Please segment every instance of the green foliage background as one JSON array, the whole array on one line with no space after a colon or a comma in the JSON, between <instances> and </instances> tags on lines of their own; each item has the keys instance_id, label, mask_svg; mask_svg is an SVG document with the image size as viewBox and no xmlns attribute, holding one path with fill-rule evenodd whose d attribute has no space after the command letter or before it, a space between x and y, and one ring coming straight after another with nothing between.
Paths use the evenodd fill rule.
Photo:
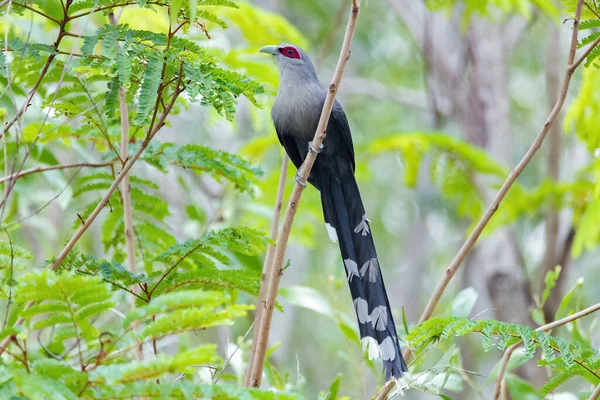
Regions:
<instances>
[{"instance_id":1,"label":"green foliage background","mask_svg":"<svg viewBox=\"0 0 600 400\"><path fill-rule=\"evenodd\" d=\"M279 83L275 64L255 51L264 45L291 42L309 51L324 83L334 66L350 2L187 0L171 1L47 0L3 3L0 24L0 114L3 124L11 119L33 87L38 88L26 112L2 140L1 164L5 175L26 171L18 180L5 179L0 209L0 304L3 323L0 339L14 336L0 362L0 398L212 398L221 399L368 398L382 382L378 365L363 356L337 248L326 239L317 191L306 191L295 224L276 316L262 390L243 388L253 315L282 156L268 113ZM406 379L414 398L471 398L488 396L497 373L501 350L520 341L524 346L511 361L506 383L512 399L537 398L560 390L584 399L600 381L600 358L593 316L550 333L536 332L533 326L470 316L486 311L476 290L460 282L447 292L435 318L417 326L416 321L429 294L465 236L482 215L490 198L513 167L487 149L473 144L452 114L435 124L435 111L389 93L428 95L428 58L418 50L410 31L392 11L392 2L364 2L349 67L339 92L352 126L357 156L357 174L372 224L399 326L399 337L417 356ZM560 210L573 234L570 267L550 270L532 295L531 320L537 324L548 322L544 307L552 293L562 290L554 319L562 318L600 300L593 285L600 277L597 266L600 238L600 73L600 47L593 50L576 76L562 119L565 166L559 181L548 178L542 153L515 184L484 233L483 242L509 226L521 243L525 271L532 276L540 273L540 231L550 210ZM543 42L549 29L574 12L576 1L563 1L561 7L548 0L462 1L426 1L434 17L456 19L459 36L466 37L472 23L522 21L527 27L507 62L512 88L521 84L539 94L544 88ZM132 273L127 266L123 196L117 189L92 226L55 272L49 269L66 242L93 211L121 169L119 87L124 88L130 124L129 157L146 148L130 174L137 271ZM524 102L525 93L510 91L514 160L519 160L548 112L544 101ZM593 5L583 10L579 48L586 47L600 36L600 17ZM534 356L546 379L541 387L523 378L518 368ZM415 264L414 229L420 227L428 248ZM157 137L148 137L164 112L168 116ZM118 26L108 24L108 11L119 14ZM568 23L561 34L570 36ZM36 85L45 64L47 71Z\"/></svg>"}]
</instances>

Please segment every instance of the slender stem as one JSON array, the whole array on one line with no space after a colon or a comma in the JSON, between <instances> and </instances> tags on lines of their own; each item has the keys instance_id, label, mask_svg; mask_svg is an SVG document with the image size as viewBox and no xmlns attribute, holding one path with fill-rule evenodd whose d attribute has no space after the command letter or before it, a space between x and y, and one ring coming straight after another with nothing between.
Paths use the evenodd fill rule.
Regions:
<instances>
[{"instance_id":1,"label":"slender stem","mask_svg":"<svg viewBox=\"0 0 600 400\"><path fill-rule=\"evenodd\" d=\"M588 400L595 400L599 398L600 396L600 383L595 389L591 395L590 396Z\"/></svg>"},{"instance_id":2,"label":"slender stem","mask_svg":"<svg viewBox=\"0 0 600 400\"><path fill-rule=\"evenodd\" d=\"M136 1L129 1L131 2L118 3L106 6L96 8L92 10L69 16L69 20L73 20L82 17L92 14L96 12L102 11L119 7L121 7L138 4ZM154 2L147 2L146 4L150 5L154 5L165 6L169 5L169 2L165 1L165 2L156 1Z\"/></svg>"},{"instance_id":3,"label":"slender stem","mask_svg":"<svg viewBox=\"0 0 600 400\"><path fill-rule=\"evenodd\" d=\"M24 4L18 3L13 1L12 4L18 6L22 7L31 11L35 13L60 25L61 21L46 14L41 11L27 5L28 4Z\"/></svg>"},{"instance_id":4,"label":"slender stem","mask_svg":"<svg viewBox=\"0 0 600 400\"><path fill-rule=\"evenodd\" d=\"M113 161L102 163L81 163L71 164L59 165L44 167L36 167L26 170L24 170L19 173L17 173L0 178L0 183L10 180L14 179L16 180L25 176L37 173L55 170L59 170L77 168L85 167L96 168L100 168L110 166L114 164L116 160L111 160Z\"/></svg>"},{"instance_id":5,"label":"slender stem","mask_svg":"<svg viewBox=\"0 0 600 400\"><path fill-rule=\"evenodd\" d=\"M82 57L82 54L72 51L67 52L67 51L58 50L56 51L60 54L69 55L71 55L75 57Z\"/></svg>"},{"instance_id":6,"label":"slender stem","mask_svg":"<svg viewBox=\"0 0 600 400\"><path fill-rule=\"evenodd\" d=\"M566 324L600 310L600 303L596 304L576 313L551 323L538 327L535 331L547 331ZM503 356L503 357L494 392L494 400L497 400L500 396L502 384L509 360L512 354L522 343L517 343L507 348Z\"/></svg>"},{"instance_id":7,"label":"slender stem","mask_svg":"<svg viewBox=\"0 0 600 400\"><path fill-rule=\"evenodd\" d=\"M522 159L510 173L490 205L444 273L419 320L419 324L430 318L434 310L450 281L455 274L498 208L508 191L529 163L539 149L564 104L568 91L571 78L575 70L585 57L600 40L595 41L578 60L574 62L577 43L579 22L581 13L582 0L579 0L573 31L566 72L560 94L553 108L539 133ZM405 359L409 358L411 351L407 348L404 353Z\"/></svg>"},{"instance_id":8,"label":"slender stem","mask_svg":"<svg viewBox=\"0 0 600 400\"><path fill-rule=\"evenodd\" d=\"M266 284L269 279L269 274L273 260L275 247L269 243L267 250L262 270L261 282L257 302L253 326L252 348L250 354L245 379L245 385L248 386L252 369L260 325L260 323L266 291ZM288 155L284 154L281 166L278 187L274 209L270 238L274 241L277 240L281 211L289 161Z\"/></svg>"},{"instance_id":9,"label":"slender stem","mask_svg":"<svg viewBox=\"0 0 600 400\"><path fill-rule=\"evenodd\" d=\"M179 258L168 270L163 273L158 281L148 292L148 298L150 298L151 297L153 293L166 277L185 259L192 253L202 246L202 242L196 246L188 251L185 255Z\"/></svg>"},{"instance_id":10,"label":"slender stem","mask_svg":"<svg viewBox=\"0 0 600 400\"><path fill-rule=\"evenodd\" d=\"M17 174L22 171L31 151L35 146L42 134L43 127L46 123L59 91L62 85L69 64L72 59L72 53L65 63L56 87L54 94L46 112L38 132L30 146L26 146L26 150L20 164L16 159L10 174L14 174L16 167ZM30 101L46 73L51 63L54 58L55 54L52 54L48 59L43 70L34 87L30 92L25 102L19 111L22 115L28 107ZM67 22L68 7L72 4L72 0L67 0L62 20L60 21L58 37L54 43L54 49L57 51L63 36ZM10 195L16 183L16 180L10 180L6 188L4 197L0 203L0 221L2 221L4 215L5 207L8 201ZM0 137L6 133L10 125L10 121L5 127ZM20 116L18 112L11 121L18 121ZM90 22L87 20L85 26Z\"/></svg>"},{"instance_id":11,"label":"slender stem","mask_svg":"<svg viewBox=\"0 0 600 400\"><path fill-rule=\"evenodd\" d=\"M569 69L575 70L585 59L591 52L600 42L600 37L598 37L575 62L570 65Z\"/></svg>"},{"instance_id":12,"label":"slender stem","mask_svg":"<svg viewBox=\"0 0 600 400\"><path fill-rule=\"evenodd\" d=\"M586 2L584 2L584 4L599 20L600 18L600 14L598 14L598 12Z\"/></svg>"},{"instance_id":13,"label":"slender stem","mask_svg":"<svg viewBox=\"0 0 600 400\"><path fill-rule=\"evenodd\" d=\"M47 73L50 66L56 55L52 53L48 58L38 78L29 92L26 98L24 103L14 116L4 125L0 134L0 138L4 137L6 133L12 126L23 114L28 108L33 97L37 91L42 81ZM57 39L57 45L60 41L61 37L59 34L59 39Z\"/></svg>"},{"instance_id":14,"label":"slender stem","mask_svg":"<svg viewBox=\"0 0 600 400\"><path fill-rule=\"evenodd\" d=\"M173 36L186 24L190 22L189 20L186 20L182 22L173 30L174 31L170 34Z\"/></svg>"},{"instance_id":15,"label":"slender stem","mask_svg":"<svg viewBox=\"0 0 600 400\"><path fill-rule=\"evenodd\" d=\"M285 215L279 240L275 251L274 260L270 270L265 302L260 325L249 385L255 387L259 387L261 382L275 301L282 273L282 268L286 249L294 218L301 198L306 181L317 157L317 152L309 152L299 170L299 175L306 178L300 178L303 185L299 182L294 186ZM360 6L360 0L352 0L352 8L346 30L343 44L336 69L325 100L318 125L312 143L315 148L319 148L326 135L326 129L339 85L347 62L350 57L350 50Z\"/></svg>"}]
</instances>

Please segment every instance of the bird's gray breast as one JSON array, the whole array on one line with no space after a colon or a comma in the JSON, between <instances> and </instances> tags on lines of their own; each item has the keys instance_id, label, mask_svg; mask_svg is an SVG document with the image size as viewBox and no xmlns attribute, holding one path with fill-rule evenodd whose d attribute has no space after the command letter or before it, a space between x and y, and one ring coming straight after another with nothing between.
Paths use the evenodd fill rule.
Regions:
<instances>
[{"instance_id":1,"label":"bird's gray breast","mask_svg":"<svg viewBox=\"0 0 600 400\"><path fill-rule=\"evenodd\" d=\"M277 131L281 134L305 138L308 140L313 137L318 124L319 119L326 94L326 90L318 84L302 84L294 87L285 84L280 86L279 92L272 109L272 118Z\"/></svg>"}]
</instances>

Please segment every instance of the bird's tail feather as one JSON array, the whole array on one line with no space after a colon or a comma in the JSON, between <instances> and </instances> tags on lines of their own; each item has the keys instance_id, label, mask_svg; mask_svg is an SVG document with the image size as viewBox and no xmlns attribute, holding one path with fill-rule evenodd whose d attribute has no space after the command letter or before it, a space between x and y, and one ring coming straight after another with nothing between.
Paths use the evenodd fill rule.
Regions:
<instances>
[{"instance_id":1,"label":"bird's tail feather","mask_svg":"<svg viewBox=\"0 0 600 400\"><path fill-rule=\"evenodd\" d=\"M354 176L350 175L341 182L330 174L321 173L319 177L322 203L325 221L330 226L335 228L359 325L359 330L364 350L368 353L370 360L382 356L386 380L391 377L399 378L408 370L400 350L396 330L384 284L368 220L366 217L359 190Z\"/></svg>"}]
</instances>

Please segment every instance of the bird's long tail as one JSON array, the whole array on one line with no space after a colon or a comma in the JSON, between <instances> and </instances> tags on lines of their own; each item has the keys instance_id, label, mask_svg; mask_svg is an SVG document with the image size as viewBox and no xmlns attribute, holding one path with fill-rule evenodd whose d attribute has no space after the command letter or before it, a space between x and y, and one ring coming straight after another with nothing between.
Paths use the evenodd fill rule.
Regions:
<instances>
[{"instance_id":1,"label":"bird's long tail","mask_svg":"<svg viewBox=\"0 0 600 400\"><path fill-rule=\"evenodd\" d=\"M338 240L357 317L363 350L367 352L370 359L382 358L384 373L387 380L392 376L399 379L408 369L402 356L393 319L368 221L366 217L359 190L353 174L341 180L334 178L332 174L322 173L319 177L322 203L325 220L330 237Z\"/></svg>"}]
</instances>

